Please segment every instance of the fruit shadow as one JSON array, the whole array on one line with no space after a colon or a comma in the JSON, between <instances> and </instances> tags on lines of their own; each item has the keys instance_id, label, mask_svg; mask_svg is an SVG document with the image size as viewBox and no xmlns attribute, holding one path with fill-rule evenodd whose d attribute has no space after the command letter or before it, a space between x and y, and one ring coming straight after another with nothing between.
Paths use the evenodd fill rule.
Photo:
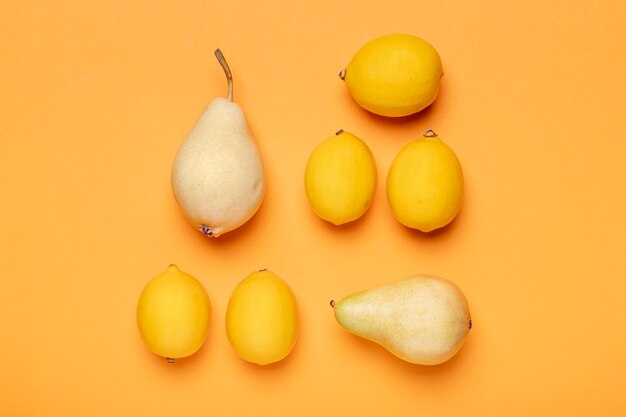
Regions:
<instances>
[{"instance_id":1,"label":"fruit shadow","mask_svg":"<svg viewBox=\"0 0 626 417\"><path fill-rule=\"evenodd\" d=\"M292 351L292 352L282 359L276 362L268 364L262 365L257 364L248 362L244 360L241 360L242 364L248 371L256 374L263 378L267 377L269 378L273 378L277 375L286 372L293 360L293 356L297 356L296 352ZM294 346L294 350L296 349Z\"/></svg>"},{"instance_id":2,"label":"fruit shadow","mask_svg":"<svg viewBox=\"0 0 626 417\"><path fill-rule=\"evenodd\" d=\"M359 230L368 219L371 215L372 209L371 206L365 213L358 218L350 222L339 225L334 224L317 216L311 210L310 217L319 224L326 230L330 233L340 233L345 234Z\"/></svg>"},{"instance_id":3,"label":"fruit shadow","mask_svg":"<svg viewBox=\"0 0 626 417\"><path fill-rule=\"evenodd\" d=\"M265 211L262 203L260 207L257 211L249 220L239 227L223 234L217 237L209 237L202 234L190 224L179 209L179 221L182 227L186 228L188 234L202 244L211 246L214 250L227 250L233 246L240 244L241 240L250 239L256 233L255 231L262 224Z\"/></svg>"},{"instance_id":4,"label":"fruit shadow","mask_svg":"<svg viewBox=\"0 0 626 417\"><path fill-rule=\"evenodd\" d=\"M437 105L435 101L434 103L417 113L410 115L399 117L391 117L383 116L376 114L370 112L364 109L362 109L368 116L373 122L380 124L391 126L404 126L412 124L416 124L424 121L424 119L428 119L430 115L434 110Z\"/></svg>"},{"instance_id":5,"label":"fruit shadow","mask_svg":"<svg viewBox=\"0 0 626 417\"><path fill-rule=\"evenodd\" d=\"M422 377L427 378L431 381L436 378L447 378L458 369L466 358L471 353L468 345L470 345L471 333L458 353L448 360L440 364L434 365L424 365L411 363L398 358L382 346L377 343L367 340L351 334L345 335L352 340L349 341L353 345L353 348L362 351L372 361L379 361L384 362L386 366L393 367L397 369L401 372L407 373L414 377Z\"/></svg>"},{"instance_id":6,"label":"fruit shadow","mask_svg":"<svg viewBox=\"0 0 626 417\"><path fill-rule=\"evenodd\" d=\"M444 88L441 88L438 99L437 99L427 107L416 113L410 115L398 117L391 117L379 115L371 112L358 105L348 92L345 92L344 97L345 101L349 102L352 107L370 121L376 124L382 125L387 128L402 127L409 125L417 125L426 121L436 113L441 103L441 96ZM421 136L424 132L418 132ZM433 126L433 130L438 131Z\"/></svg>"},{"instance_id":7,"label":"fruit shadow","mask_svg":"<svg viewBox=\"0 0 626 417\"><path fill-rule=\"evenodd\" d=\"M462 225L466 216L468 210L466 206L468 201L467 192L465 192L463 204L454 219L447 225L441 228L429 232L425 232L405 226L398 222L397 222L396 227L402 229L402 233L404 233L413 239L424 242L429 241L442 241L452 237Z\"/></svg>"},{"instance_id":8,"label":"fruit shadow","mask_svg":"<svg viewBox=\"0 0 626 417\"><path fill-rule=\"evenodd\" d=\"M461 219L463 210L461 210L453 220L447 225L443 227L429 232L425 232L415 229L414 229L401 225L407 234L413 238L417 240L423 241L428 240L443 240L452 235L456 229L458 229Z\"/></svg>"},{"instance_id":9,"label":"fruit shadow","mask_svg":"<svg viewBox=\"0 0 626 417\"><path fill-rule=\"evenodd\" d=\"M269 384L288 372L294 362L301 361L299 347L301 341L297 340L291 352L284 358L276 362L263 365L249 362L240 358L231 348L231 353L235 361L237 361L239 366L255 378L259 378L260 382L266 382Z\"/></svg>"},{"instance_id":10,"label":"fruit shadow","mask_svg":"<svg viewBox=\"0 0 626 417\"><path fill-rule=\"evenodd\" d=\"M209 360L210 352L209 340L212 336L210 331L205 343L198 351L189 356L172 360L160 356L148 351L147 354L151 355L150 362L152 365L157 366L169 372L178 373L183 373L195 369L200 369L202 362Z\"/></svg>"}]
</instances>

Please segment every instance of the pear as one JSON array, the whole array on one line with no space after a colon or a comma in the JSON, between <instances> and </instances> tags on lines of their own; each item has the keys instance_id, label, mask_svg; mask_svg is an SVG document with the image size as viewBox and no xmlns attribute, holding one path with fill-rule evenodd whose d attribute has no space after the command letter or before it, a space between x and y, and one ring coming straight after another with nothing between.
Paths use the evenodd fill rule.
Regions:
<instances>
[{"instance_id":1,"label":"pear","mask_svg":"<svg viewBox=\"0 0 626 417\"><path fill-rule=\"evenodd\" d=\"M453 357L461 348L472 326L468 303L462 291L452 282L446 279L431 275L416 275L395 281L389 284L356 293L346 297L337 302L331 301L335 316L340 325L353 334L375 342L381 345L394 355L407 362L423 365L434 365L442 363Z\"/></svg>"},{"instance_id":2,"label":"pear","mask_svg":"<svg viewBox=\"0 0 626 417\"><path fill-rule=\"evenodd\" d=\"M263 166L259 151L249 130L245 115L240 106L233 101L233 83L231 71L221 51L217 49L215 54L225 73L228 83L228 98L217 97L209 104L179 148L172 167L171 180L174 197L188 221L207 237L216 237L240 227L256 213L262 202L265 192L265 179Z\"/></svg>"}]
</instances>

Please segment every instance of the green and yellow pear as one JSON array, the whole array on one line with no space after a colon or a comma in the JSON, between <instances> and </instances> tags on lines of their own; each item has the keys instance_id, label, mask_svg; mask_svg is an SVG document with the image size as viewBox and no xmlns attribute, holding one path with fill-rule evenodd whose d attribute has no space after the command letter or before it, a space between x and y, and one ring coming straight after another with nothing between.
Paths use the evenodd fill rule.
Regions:
<instances>
[{"instance_id":1,"label":"green and yellow pear","mask_svg":"<svg viewBox=\"0 0 626 417\"><path fill-rule=\"evenodd\" d=\"M437 276L421 274L401 279L386 285L355 293L344 298L337 302L331 301L335 316L340 325L353 334L378 343L400 359L416 364L427 365L434 365L442 363L453 357L461 348L472 326L471 318L467 301L463 293L453 282Z\"/></svg>"}]
</instances>

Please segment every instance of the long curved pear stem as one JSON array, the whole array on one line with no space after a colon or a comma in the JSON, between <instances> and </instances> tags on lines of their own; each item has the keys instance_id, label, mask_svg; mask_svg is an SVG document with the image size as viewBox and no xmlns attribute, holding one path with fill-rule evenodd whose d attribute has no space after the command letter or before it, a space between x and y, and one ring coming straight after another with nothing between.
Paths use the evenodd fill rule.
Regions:
<instances>
[{"instance_id":1,"label":"long curved pear stem","mask_svg":"<svg viewBox=\"0 0 626 417\"><path fill-rule=\"evenodd\" d=\"M229 101L233 102L233 83L232 74L223 54L219 48L214 52L220 64L224 70L228 83L228 95L227 97Z\"/></svg>"}]
</instances>

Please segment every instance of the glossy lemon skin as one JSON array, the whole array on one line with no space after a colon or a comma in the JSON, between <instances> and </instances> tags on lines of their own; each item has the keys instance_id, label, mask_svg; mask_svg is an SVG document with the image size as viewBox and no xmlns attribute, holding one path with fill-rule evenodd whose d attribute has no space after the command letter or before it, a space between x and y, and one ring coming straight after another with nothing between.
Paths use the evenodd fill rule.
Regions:
<instances>
[{"instance_id":1,"label":"glossy lemon skin","mask_svg":"<svg viewBox=\"0 0 626 417\"><path fill-rule=\"evenodd\" d=\"M375 161L371 151L364 141L348 132L342 131L335 135L321 142L312 152L307 162L305 170L305 188L307 197L313 211L321 218L334 224L339 225L354 221L362 216L371 205L377 184L377 170Z\"/></svg>"},{"instance_id":2,"label":"glossy lemon skin","mask_svg":"<svg viewBox=\"0 0 626 417\"><path fill-rule=\"evenodd\" d=\"M419 112L434 102L439 93L443 69L440 56L431 44L416 36L405 34L393 34L379 37L369 42L359 49L347 66L342 75L349 91L357 103L368 111L379 115L391 117L401 117Z\"/></svg>"},{"instance_id":3,"label":"glossy lemon skin","mask_svg":"<svg viewBox=\"0 0 626 417\"><path fill-rule=\"evenodd\" d=\"M296 342L298 331L298 311L295 297L289 286L273 272L266 270L262 270L251 274L237 285L232 294L227 307L226 318L226 331L229 342L236 353L246 361L261 365L265 365L277 362L287 357L292 350Z\"/></svg>"},{"instance_id":4,"label":"glossy lemon skin","mask_svg":"<svg viewBox=\"0 0 626 417\"><path fill-rule=\"evenodd\" d=\"M444 227L452 221L458 213L462 205L464 181L461 165L454 151L437 137L424 137L407 144L398 154L392 163L387 178L387 196L389 204L396 219L405 226L427 232Z\"/></svg>"},{"instance_id":5,"label":"glossy lemon skin","mask_svg":"<svg viewBox=\"0 0 626 417\"><path fill-rule=\"evenodd\" d=\"M199 350L207 338L211 317L211 304L210 299L203 285L194 277L182 271L175 265L170 265L165 271L152 279L146 286L140 296L137 306L137 322L140 334L149 349L156 354L169 359L175 359L190 356Z\"/></svg>"}]
</instances>

